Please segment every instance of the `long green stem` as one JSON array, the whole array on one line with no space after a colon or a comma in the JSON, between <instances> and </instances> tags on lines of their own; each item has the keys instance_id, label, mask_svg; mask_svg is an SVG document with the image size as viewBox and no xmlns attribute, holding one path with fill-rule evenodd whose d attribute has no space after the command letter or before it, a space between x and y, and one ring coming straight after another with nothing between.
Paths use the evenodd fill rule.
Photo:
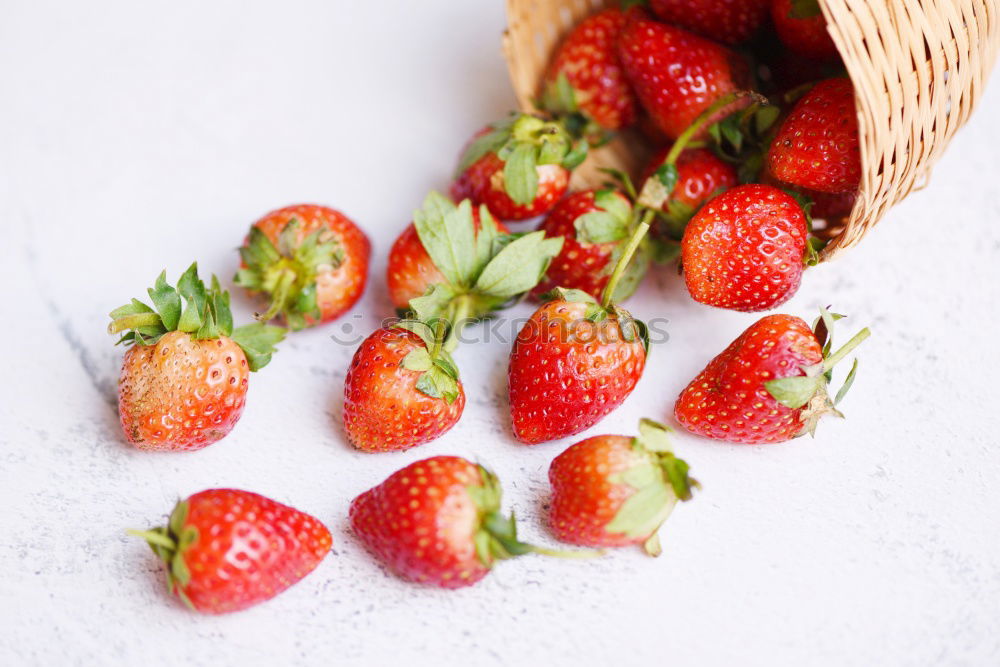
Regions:
<instances>
[{"instance_id":1,"label":"long green stem","mask_svg":"<svg viewBox=\"0 0 1000 667\"><path fill-rule=\"evenodd\" d=\"M589 559L603 556L607 552L597 549L558 550L531 545L531 552L547 556L569 559Z\"/></svg>"},{"instance_id":2,"label":"long green stem","mask_svg":"<svg viewBox=\"0 0 1000 667\"><path fill-rule=\"evenodd\" d=\"M605 308L610 307L615 290L631 259L648 230L654 214L653 210L645 209L638 225L617 263L602 294L601 303Z\"/></svg>"},{"instance_id":3,"label":"long green stem","mask_svg":"<svg viewBox=\"0 0 1000 667\"><path fill-rule=\"evenodd\" d=\"M870 330L866 327L860 331L832 355L823 361L823 371L827 372L831 369L852 351L861 343L871 335Z\"/></svg>"},{"instance_id":4,"label":"long green stem","mask_svg":"<svg viewBox=\"0 0 1000 667\"><path fill-rule=\"evenodd\" d=\"M451 326L447 339L444 342L444 351L451 353L457 347L461 332L464 327L468 322L471 311L470 295L463 295L456 298L449 307L449 319Z\"/></svg>"},{"instance_id":5,"label":"long green stem","mask_svg":"<svg viewBox=\"0 0 1000 667\"><path fill-rule=\"evenodd\" d=\"M722 109L745 97L753 97L755 101L766 103L767 99L752 91L738 90L719 98L706 109L678 136L664 160L663 164L675 164L679 156L688 146L691 141L714 117Z\"/></svg>"},{"instance_id":6,"label":"long green stem","mask_svg":"<svg viewBox=\"0 0 1000 667\"><path fill-rule=\"evenodd\" d=\"M175 550L177 547L175 541L168 536L156 531L150 530L144 531L132 530L128 530L127 534L145 539L149 543L162 547L169 550Z\"/></svg>"}]
</instances>

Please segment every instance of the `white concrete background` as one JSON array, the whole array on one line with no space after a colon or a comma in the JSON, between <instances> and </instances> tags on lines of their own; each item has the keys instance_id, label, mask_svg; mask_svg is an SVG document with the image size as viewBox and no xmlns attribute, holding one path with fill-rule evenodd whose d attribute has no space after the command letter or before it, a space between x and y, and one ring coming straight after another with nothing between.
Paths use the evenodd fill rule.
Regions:
<instances>
[{"instance_id":1,"label":"white concrete background","mask_svg":"<svg viewBox=\"0 0 1000 667\"><path fill-rule=\"evenodd\" d=\"M856 386L844 406L848 420L824 422L817 438L771 447L734 446L678 435L677 446L705 487L695 501L677 510L664 529L665 556L655 561L629 549L586 564L529 557L501 564L484 583L455 593L410 586L384 573L345 529L349 500L405 463L450 452L480 459L499 472L528 538L549 544L542 521L548 463L569 441L524 449L508 435L505 394L506 342L496 340L457 352L470 400L461 424L439 441L396 456L352 452L338 427L343 374L354 348L333 343L330 327L294 335L266 370L252 378L247 413L230 437L198 454L152 455L132 450L120 437L113 394L122 351L104 331L108 311L144 289L163 267L174 278L193 259L228 280L247 224L271 208L295 202L326 202L352 215L374 240L371 285L353 315L360 331L389 311L383 276L388 246L428 189L445 187L457 151L469 133L513 104L498 46L504 19L500 2L171 2L4 0L0 8L0 215L2 227L4 377L0 397L0 665L437 664L986 665L1000 662L1000 414L996 401L1000 234L998 85L991 86L975 119L956 139L927 189L896 208L862 245L834 263L809 271L799 295L782 310L809 317L825 302L851 314L846 329L872 324ZM260 492L322 517L335 533L335 551L302 584L251 611L219 618L192 615L164 594L160 564L124 529L157 523L179 496L225 484ZM591 432L631 433L640 416L666 418L682 385L756 317L698 307L687 300L678 277L664 270L629 304L639 317L669 317L671 340L656 348L635 395ZM246 317L253 306L235 295L237 314Z\"/></svg>"}]
</instances>

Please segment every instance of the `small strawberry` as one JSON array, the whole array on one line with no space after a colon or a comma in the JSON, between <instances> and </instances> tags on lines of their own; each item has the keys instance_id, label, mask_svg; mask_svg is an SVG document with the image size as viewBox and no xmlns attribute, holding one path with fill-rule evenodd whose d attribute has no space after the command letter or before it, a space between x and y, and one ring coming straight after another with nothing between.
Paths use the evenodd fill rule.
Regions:
<instances>
[{"instance_id":1,"label":"small strawberry","mask_svg":"<svg viewBox=\"0 0 1000 667\"><path fill-rule=\"evenodd\" d=\"M735 44L746 40L754 34L767 16L769 0L649 0L649 7L656 16L666 22L687 29L714 40L731 44Z\"/></svg>"},{"instance_id":2,"label":"small strawberry","mask_svg":"<svg viewBox=\"0 0 1000 667\"><path fill-rule=\"evenodd\" d=\"M170 515L168 524L148 531L129 531L134 535L145 538L155 554L167 564L168 590L192 609L203 613L218 614L240 611L274 597L312 572L331 550L332 538L328 529L314 517L255 493L231 489L210 489L195 494L177 504Z\"/></svg>"},{"instance_id":3,"label":"small strawberry","mask_svg":"<svg viewBox=\"0 0 1000 667\"><path fill-rule=\"evenodd\" d=\"M688 475L688 464L675 456L667 436L668 428L649 419L643 419L639 424L639 436L632 438L622 435L597 435L577 443L555 458L549 468L549 481L552 485L552 505L549 511L549 521L557 538L565 542L591 547L618 547L641 543L650 556L660 556L659 530L679 500L691 500L691 491L700 485Z\"/></svg>"},{"instance_id":4,"label":"small strawberry","mask_svg":"<svg viewBox=\"0 0 1000 667\"><path fill-rule=\"evenodd\" d=\"M509 398L514 436L525 444L535 444L575 434L595 424L619 406L635 387L644 369L648 344L645 326L611 300L620 279L647 229L652 212L646 212L631 239L624 249L603 292L600 304L583 291L556 289L552 300L538 308L521 329L512 347L508 375Z\"/></svg>"},{"instance_id":5,"label":"small strawberry","mask_svg":"<svg viewBox=\"0 0 1000 667\"><path fill-rule=\"evenodd\" d=\"M640 8L634 7L627 12L627 19L619 39L619 55L628 77L641 103L662 131L671 139L677 139L692 122L717 99L740 88L746 76L746 65L736 55L720 45L681 29L654 21ZM729 110L721 109L717 117L726 116Z\"/></svg>"},{"instance_id":6,"label":"small strawberry","mask_svg":"<svg viewBox=\"0 0 1000 667\"><path fill-rule=\"evenodd\" d=\"M348 218L334 209L315 205L295 205L272 211L254 223L240 251L242 266L233 281L252 292L265 294L270 300L269 309L258 318L266 322L279 316L293 331L337 318L354 305L363 293L367 278L370 244L364 233Z\"/></svg>"},{"instance_id":7,"label":"small strawberry","mask_svg":"<svg viewBox=\"0 0 1000 667\"><path fill-rule=\"evenodd\" d=\"M598 299L608 282L619 255L631 234L630 226L633 220L632 204L627 196L616 190L587 189L573 194L565 198L550 212L540 228L548 238L563 238L562 250L549 266L545 278L532 292L537 297L557 287L580 290ZM614 296L616 303L627 299L637 288L648 266L648 253L643 250L635 255Z\"/></svg>"},{"instance_id":8,"label":"small strawberry","mask_svg":"<svg viewBox=\"0 0 1000 667\"><path fill-rule=\"evenodd\" d=\"M688 223L682 241L682 263L687 289L694 300L707 305L748 312L770 309L786 301L797 291L810 247L807 242L808 222L800 205L792 196L774 187L762 185L742 185L711 199Z\"/></svg>"},{"instance_id":9,"label":"small strawberry","mask_svg":"<svg viewBox=\"0 0 1000 667\"><path fill-rule=\"evenodd\" d=\"M501 219L517 221L543 214L552 208L568 187L571 170L581 163L586 154L586 141L572 139L560 123L546 121L528 114L512 114L509 118L489 126L476 135L463 152L451 192L455 201L470 198L475 205L484 204Z\"/></svg>"},{"instance_id":10,"label":"small strawberry","mask_svg":"<svg viewBox=\"0 0 1000 667\"><path fill-rule=\"evenodd\" d=\"M635 120L637 112L637 102L623 71L616 49L618 36L625 19L624 13L616 7L610 7L581 21L562 42L551 61L546 74L542 97L542 107L551 112L569 114L577 112L606 130L617 130L631 125Z\"/></svg>"},{"instance_id":11,"label":"small strawberry","mask_svg":"<svg viewBox=\"0 0 1000 667\"><path fill-rule=\"evenodd\" d=\"M771 16L781 42L791 50L801 56L816 59L825 59L838 56L837 48L827 30L827 25L820 8L818 0L771 0Z\"/></svg>"},{"instance_id":12,"label":"small strawberry","mask_svg":"<svg viewBox=\"0 0 1000 667\"><path fill-rule=\"evenodd\" d=\"M861 164L857 118L855 109L853 84L846 78L835 78L820 82L800 99L782 123L772 143L768 156L769 169L773 176L786 183L805 188L831 193L837 193L858 190L861 176Z\"/></svg>"},{"instance_id":13,"label":"small strawberry","mask_svg":"<svg viewBox=\"0 0 1000 667\"><path fill-rule=\"evenodd\" d=\"M813 433L819 419L826 414L842 415L835 409L856 377L857 359L835 399L831 400L827 392L833 367L871 334L866 327L835 353L831 354L833 322L841 317L822 308L821 317L812 331L801 318L785 315L768 315L754 323L719 355L681 392L674 409L675 418L687 430L698 435L737 443L764 444L783 442L799 435Z\"/></svg>"},{"instance_id":14,"label":"small strawberry","mask_svg":"<svg viewBox=\"0 0 1000 667\"><path fill-rule=\"evenodd\" d=\"M209 290L198 277L195 263L178 280L176 288L167 284L164 271L148 292L154 308L136 300L111 312L110 334L125 332L118 342L130 346L124 357L119 384L119 409L121 424L127 440L140 449L165 451L196 450L218 441L230 432L241 416L245 402L249 372L258 370L270 361L274 345L284 338L285 329L256 323L234 329L228 293L223 291L214 275Z\"/></svg>"},{"instance_id":15,"label":"small strawberry","mask_svg":"<svg viewBox=\"0 0 1000 667\"><path fill-rule=\"evenodd\" d=\"M502 490L497 477L484 468L457 456L437 456L411 464L388 477L385 481L355 498L350 507L350 525L362 543L393 572L406 580L447 589L456 589L474 584L488 574L497 561L533 552L564 557L590 557L593 551L563 552L547 550L518 541L515 518L501 513Z\"/></svg>"},{"instance_id":16,"label":"small strawberry","mask_svg":"<svg viewBox=\"0 0 1000 667\"><path fill-rule=\"evenodd\" d=\"M343 421L350 442L358 449L371 452L404 450L437 438L455 425L461 416L465 403L465 393L450 355L435 344L435 332L423 323L404 321L397 325L378 329L365 340L355 353L345 379Z\"/></svg>"}]
</instances>

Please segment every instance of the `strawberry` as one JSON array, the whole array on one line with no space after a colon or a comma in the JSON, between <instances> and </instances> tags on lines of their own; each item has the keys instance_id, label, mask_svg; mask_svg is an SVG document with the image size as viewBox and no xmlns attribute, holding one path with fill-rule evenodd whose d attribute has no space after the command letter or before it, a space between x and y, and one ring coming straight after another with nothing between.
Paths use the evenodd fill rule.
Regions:
<instances>
[{"instance_id":1,"label":"strawberry","mask_svg":"<svg viewBox=\"0 0 1000 667\"><path fill-rule=\"evenodd\" d=\"M786 301L798 290L808 250L808 222L800 205L792 196L772 186L760 185L742 185L711 199L687 224L681 244L683 272L688 290L694 300L708 305L747 312L770 309Z\"/></svg>"},{"instance_id":2,"label":"strawberry","mask_svg":"<svg viewBox=\"0 0 1000 667\"><path fill-rule=\"evenodd\" d=\"M353 306L363 294L367 278L370 244L364 233L346 216L331 208L315 205L295 205L272 211L253 224L240 250L242 264L233 281L251 292L265 294L270 300L269 309L258 317L265 322L279 316L291 329L296 330L335 319Z\"/></svg>"},{"instance_id":3,"label":"strawberry","mask_svg":"<svg viewBox=\"0 0 1000 667\"><path fill-rule=\"evenodd\" d=\"M861 168L857 118L855 110L853 85L848 78L834 78L820 82L800 99L779 127L768 154L769 169L774 176L785 183L822 192L835 193L857 190L860 182Z\"/></svg>"},{"instance_id":4,"label":"strawberry","mask_svg":"<svg viewBox=\"0 0 1000 667\"><path fill-rule=\"evenodd\" d=\"M154 308L135 299L112 312L108 333L127 332L117 341L130 346L124 357L119 384L119 409L121 425L128 441L140 449L164 451L197 450L218 441L230 432L241 416L245 402L249 372L258 370L270 361L274 345L284 337L284 329L256 323L234 329L228 294L221 289L215 276L208 290L198 276L195 263L177 281L176 288L167 284L164 271L148 292Z\"/></svg>"},{"instance_id":5,"label":"strawberry","mask_svg":"<svg viewBox=\"0 0 1000 667\"><path fill-rule=\"evenodd\" d=\"M816 59L825 59L838 56L838 50L827 30L827 25L820 8L818 0L771 0L771 15L775 28L782 43L800 56Z\"/></svg>"},{"instance_id":6,"label":"strawberry","mask_svg":"<svg viewBox=\"0 0 1000 667\"><path fill-rule=\"evenodd\" d=\"M240 611L276 596L312 572L331 550L332 538L328 529L314 517L255 493L231 489L210 489L195 494L177 503L170 516L168 524L148 531L129 531L134 535L145 538L156 555L167 564L168 591L182 600L189 608L203 613L218 614Z\"/></svg>"},{"instance_id":7,"label":"strawberry","mask_svg":"<svg viewBox=\"0 0 1000 667\"><path fill-rule=\"evenodd\" d=\"M735 44L746 40L754 34L763 22L768 12L768 0L649 0L649 8L659 18L666 22L692 31L704 36L724 43Z\"/></svg>"},{"instance_id":8,"label":"strawberry","mask_svg":"<svg viewBox=\"0 0 1000 667\"><path fill-rule=\"evenodd\" d=\"M687 430L698 435L743 444L766 444L782 442L806 433L813 434L820 418L827 414L843 416L836 408L853 382L857 372L857 359L834 400L830 399L827 390L834 366L871 334L866 327L836 352L831 354L833 323L844 316L831 313L824 308L813 330L800 318L787 315L764 316L745 331L719 355L681 392L674 409L675 418Z\"/></svg>"},{"instance_id":9,"label":"strawberry","mask_svg":"<svg viewBox=\"0 0 1000 667\"><path fill-rule=\"evenodd\" d=\"M636 120L637 102L623 71L616 49L618 36L625 20L625 14L615 6L590 16L579 23L564 40L551 60L545 78L542 97L542 107L551 112L569 114L578 112L587 120L591 120L606 130L616 130L629 126Z\"/></svg>"},{"instance_id":10,"label":"strawberry","mask_svg":"<svg viewBox=\"0 0 1000 667\"><path fill-rule=\"evenodd\" d=\"M612 301L618 283L648 227L651 212L647 212L620 257L603 291L601 304L580 290L554 289L554 298L537 309L521 329L512 347L508 375L509 398L514 435L521 443L534 444L575 434L595 424L620 405L635 387L644 369L648 342L645 326Z\"/></svg>"},{"instance_id":11,"label":"strawberry","mask_svg":"<svg viewBox=\"0 0 1000 667\"><path fill-rule=\"evenodd\" d=\"M592 556L592 552L556 552L518 541L516 523L513 516L504 516L501 512L502 489L496 476L484 468L457 456L438 456L413 463L391 475L385 481L355 498L350 507L350 525L362 543L393 572L406 580L447 589L456 589L474 584L488 574L497 561L533 552L559 556Z\"/></svg>"},{"instance_id":12,"label":"strawberry","mask_svg":"<svg viewBox=\"0 0 1000 667\"><path fill-rule=\"evenodd\" d=\"M358 449L371 452L404 450L437 438L455 425L462 414L466 398L457 370L449 355L434 344L434 333L423 323L404 321L399 325L379 328L365 340L355 353L345 379L343 421L350 442Z\"/></svg>"},{"instance_id":13,"label":"strawberry","mask_svg":"<svg viewBox=\"0 0 1000 667\"><path fill-rule=\"evenodd\" d=\"M741 63L736 55L720 45L681 29L654 21L640 8L634 7L627 12L627 20L620 34L618 52L627 75L642 105L662 131L671 139L677 139L692 122L717 99L740 88L747 71L745 63ZM719 118L727 115L727 109L719 110Z\"/></svg>"},{"instance_id":14,"label":"strawberry","mask_svg":"<svg viewBox=\"0 0 1000 667\"><path fill-rule=\"evenodd\" d=\"M512 114L509 118L482 129L464 150L451 191L454 200L470 199L476 204L485 204L491 212L504 220L522 220L546 213L566 191L569 183L570 171L582 162L586 154L586 141L572 139L561 123L548 121L526 114Z\"/></svg>"},{"instance_id":15,"label":"strawberry","mask_svg":"<svg viewBox=\"0 0 1000 667\"><path fill-rule=\"evenodd\" d=\"M670 514L678 500L690 500L698 483L688 475L688 463L675 456L667 436L668 428L647 418L640 421L638 438L616 435L597 435L572 445L552 461L549 470L552 495L549 519L553 532L561 541L584 546L609 547L643 544L648 554L656 556L660 553L658 529Z\"/></svg>"},{"instance_id":16,"label":"strawberry","mask_svg":"<svg viewBox=\"0 0 1000 667\"><path fill-rule=\"evenodd\" d=\"M633 219L632 205L628 197L619 191L588 189L573 194L565 198L550 212L540 228L548 238L563 238L562 249L547 270L546 277L532 292L534 296L540 296L556 287L580 290L598 299L608 282L621 250L631 233L630 224ZM648 263L648 254L644 251L636 254L624 279L620 281L614 297L615 301L624 301L634 292L645 273Z\"/></svg>"}]
</instances>

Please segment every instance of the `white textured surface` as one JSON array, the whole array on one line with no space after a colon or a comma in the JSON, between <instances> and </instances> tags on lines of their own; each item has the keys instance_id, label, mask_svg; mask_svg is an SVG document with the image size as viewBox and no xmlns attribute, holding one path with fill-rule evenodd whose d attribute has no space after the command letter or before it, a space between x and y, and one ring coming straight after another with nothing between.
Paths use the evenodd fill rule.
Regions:
<instances>
[{"instance_id":1,"label":"white textured surface","mask_svg":"<svg viewBox=\"0 0 1000 667\"><path fill-rule=\"evenodd\" d=\"M505 418L505 343L497 341L457 352L471 399L461 424L439 441L399 455L360 455L346 445L338 426L343 374L353 348L334 344L325 329L295 335L266 370L252 378L247 412L231 437L197 454L149 455L122 443L112 396L122 351L104 332L107 311L144 289L164 266L172 278L192 260L229 278L246 225L267 209L298 201L328 202L353 216L374 239L371 288L355 312L364 331L388 311L383 261L393 238L428 189L443 187L464 137L513 103L497 44L504 21L500 2L66 2L6 0L0 22L0 171L5 371L0 400L0 665L149 664L614 664L997 664L1000 659L1000 412L996 407L1000 237L998 85L936 170L931 186L904 203L858 248L833 264L809 271L800 294L783 311L810 317L823 302L849 313L848 328L873 325L844 421L823 423L818 438L767 448L730 446L678 435L676 444L705 486L697 500L677 510L664 529L665 555L655 561L629 549L586 564L529 557L500 565L480 586L453 593L409 586L383 573L345 530L349 499L412 460L448 452L478 458L500 473L527 537L549 543L541 522L548 463L568 442L527 449L512 443ZM123 533L159 520L179 496L221 484L255 490L313 513L331 525L336 548L315 573L279 598L244 613L216 618L191 615L163 593L161 569L144 545ZM754 317L693 306L676 276L664 271L630 303L636 315L669 317L671 340L655 349L640 387L625 405L592 431L631 433L639 416L667 417L677 391ZM252 306L236 295L240 316Z\"/></svg>"}]
</instances>

